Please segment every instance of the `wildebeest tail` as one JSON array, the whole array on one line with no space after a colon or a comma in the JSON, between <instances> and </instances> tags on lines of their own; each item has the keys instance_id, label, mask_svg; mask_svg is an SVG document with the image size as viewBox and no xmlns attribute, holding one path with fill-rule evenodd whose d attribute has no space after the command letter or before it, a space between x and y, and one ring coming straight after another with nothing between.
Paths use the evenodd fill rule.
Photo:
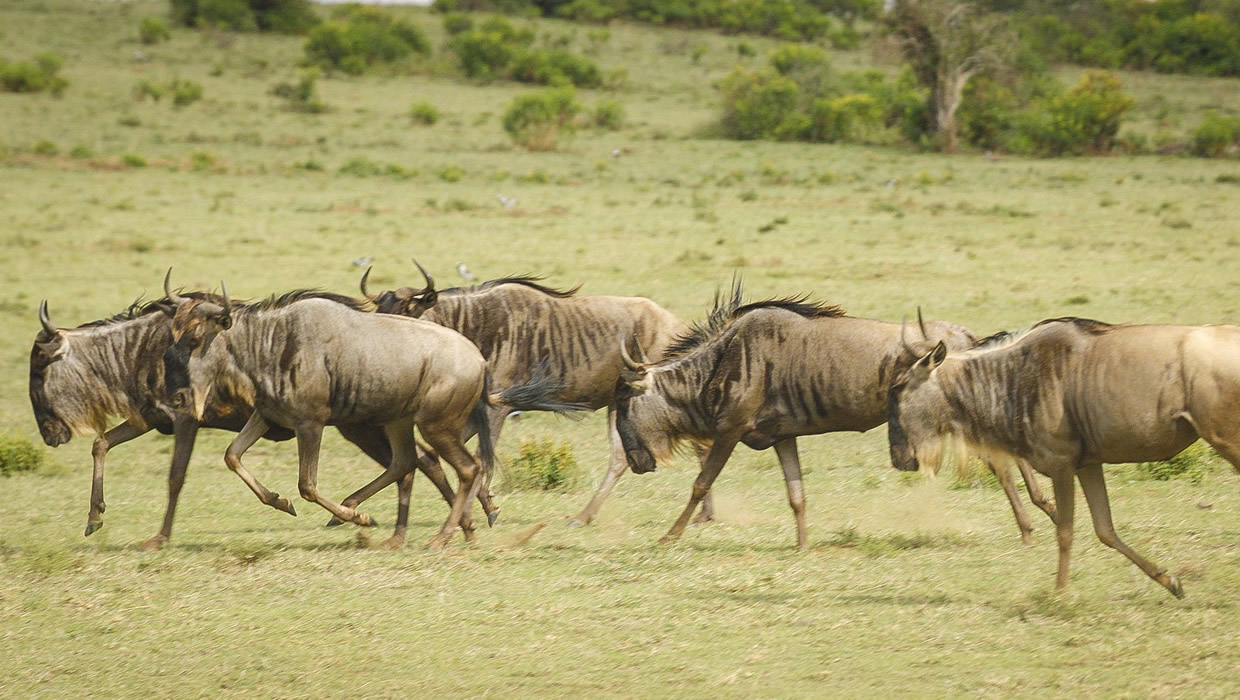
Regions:
<instances>
[{"instance_id":1,"label":"wildebeest tail","mask_svg":"<svg viewBox=\"0 0 1240 700\"><path fill-rule=\"evenodd\" d=\"M494 439L491 431L488 410L491 404L490 393L492 378L488 369L485 374L482 394L469 415L469 427L478 437L478 456L484 473L487 477L488 482L493 471L495 462Z\"/></svg>"},{"instance_id":2,"label":"wildebeest tail","mask_svg":"<svg viewBox=\"0 0 1240 700\"><path fill-rule=\"evenodd\" d=\"M500 392L490 395L491 405L504 406L514 411L548 411L567 416L591 410L589 406L560 400L554 398L564 392L565 384L562 379L552 376L548 362L543 361L533 372L529 381L523 384L507 388Z\"/></svg>"}]
</instances>

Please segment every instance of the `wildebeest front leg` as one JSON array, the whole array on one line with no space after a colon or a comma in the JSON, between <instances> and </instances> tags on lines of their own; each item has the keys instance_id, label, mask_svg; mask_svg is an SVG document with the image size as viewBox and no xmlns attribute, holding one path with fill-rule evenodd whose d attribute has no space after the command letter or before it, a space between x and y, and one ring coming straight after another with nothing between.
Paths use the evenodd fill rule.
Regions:
<instances>
[{"instance_id":1,"label":"wildebeest front leg","mask_svg":"<svg viewBox=\"0 0 1240 700\"><path fill-rule=\"evenodd\" d=\"M1051 474L1058 514L1057 522L1058 566L1056 585L1057 590L1066 590L1068 582L1070 555L1073 540L1075 483L1072 466L1064 464Z\"/></svg>"},{"instance_id":2,"label":"wildebeest front leg","mask_svg":"<svg viewBox=\"0 0 1240 700\"><path fill-rule=\"evenodd\" d=\"M1178 598L1183 598L1184 592L1178 578L1135 552L1121 540L1115 532L1111 517L1104 476L1100 464L1080 469L1077 474L1091 514L1096 534L1103 543L1122 553L1147 574Z\"/></svg>"},{"instance_id":3,"label":"wildebeest front leg","mask_svg":"<svg viewBox=\"0 0 1240 700\"><path fill-rule=\"evenodd\" d=\"M794 513L797 527L797 535L798 549L805 552L808 548L808 542L805 518L805 506L801 471L795 438L791 438L774 444L785 478L789 503Z\"/></svg>"},{"instance_id":4,"label":"wildebeest front leg","mask_svg":"<svg viewBox=\"0 0 1240 700\"><path fill-rule=\"evenodd\" d=\"M107 453L111 448L145 434L149 429L142 429L128 422L124 422L96 438L92 445L92 456L93 460L92 483L87 525L83 536L89 536L103 525L102 514L106 509L103 486L105 459Z\"/></svg>"},{"instance_id":5,"label":"wildebeest front leg","mask_svg":"<svg viewBox=\"0 0 1240 700\"><path fill-rule=\"evenodd\" d=\"M375 523L369 515L357 512L355 508L346 508L323 496L317 491L317 471L323 425L316 423L303 423L295 428L299 457L299 493L303 499L319 504L339 519L363 526L373 526ZM394 470L390 467L385 471L384 476L391 474Z\"/></svg>"},{"instance_id":6,"label":"wildebeest front leg","mask_svg":"<svg viewBox=\"0 0 1240 700\"><path fill-rule=\"evenodd\" d=\"M999 482L1009 502L1020 531L1022 543L1026 545L1032 545L1031 533L1033 528L1029 518L1019 498L1012 476L1012 471L1006 464L999 468L992 460L986 459L986 465Z\"/></svg>"},{"instance_id":7,"label":"wildebeest front leg","mask_svg":"<svg viewBox=\"0 0 1240 700\"><path fill-rule=\"evenodd\" d=\"M700 510L692 522L694 524L704 524L714 520L713 494L713 489L703 497ZM695 445L695 450L700 466L704 463L709 451L700 445Z\"/></svg>"},{"instance_id":8,"label":"wildebeest front leg","mask_svg":"<svg viewBox=\"0 0 1240 700\"><path fill-rule=\"evenodd\" d=\"M149 551L157 550L169 541L180 491L184 484L188 463L193 450L199 425L194 419L186 416L179 416L174 423L174 449L169 471L169 487L167 508L160 532L140 545L142 549Z\"/></svg>"},{"instance_id":9,"label":"wildebeest front leg","mask_svg":"<svg viewBox=\"0 0 1240 700\"><path fill-rule=\"evenodd\" d=\"M269 426L259 413L255 412L250 417L245 425L226 450L225 461L230 470L237 474L259 499L262 503L295 516L296 512L290 501L267 489L245 469L241 462L241 456L267 432Z\"/></svg>"},{"instance_id":10,"label":"wildebeest front leg","mask_svg":"<svg viewBox=\"0 0 1240 700\"><path fill-rule=\"evenodd\" d=\"M710 449L701 470L693 485L689 502L682 514L667 533L660 539L660 543L667 543L680 537L690 520L699 503L710 490L714 480L723 468L739 440L736 436L723 439L717 439Z\"/></svg>"},{"instance_id":11,"label":"wildebeest front leg","mask_svg":"<svg viewBox=\"0 0 1240 700\"><path fill-rule=\"evenodd\" d=\"M567 522L569 527L578 527L590 524L597 515L603 503L614 488L618 480L628 468L626 455L616 425L616 413L613 406L608 406L607 412L609 431L610 458L608 468L601 483L589 502L582 511Z\"/></svg>"}]
</instances>

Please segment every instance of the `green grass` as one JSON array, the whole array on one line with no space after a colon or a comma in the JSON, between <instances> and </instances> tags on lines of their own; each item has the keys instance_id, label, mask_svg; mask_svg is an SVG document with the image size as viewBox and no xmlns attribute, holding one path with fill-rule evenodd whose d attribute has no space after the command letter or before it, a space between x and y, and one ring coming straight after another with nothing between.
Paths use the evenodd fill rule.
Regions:
<instances>
[{"instance_id":1,"label":"green grass","mask_svg":"<svg viewBox=\"0 0 1240 700\"><path fill-rule=\"evenodd\" d=\"M0 479L0 678L20 696L372 695L679 696L1038 695L1050 691L1095 695L1229 696L1238 693L1235 595L1240 583L1240 478L1215 457L1200 480L1149 481L1126 466L1107 470L1120 536L1182 578L1189 597L1179 602L1094 538L1080 498L1071 593L1052 595L1056 551L1050 526L1035 509L1035 546L1022 547L1002 494L994 488L951 489L951 478L909 480L889 468L884 432L803 438L811 552L795 553L793 522L773 455L740 449L717 483L718 523L689 530L677 545L654 544L683 506L695 471L687 459L647 476L626 475L591 527L562 527L584 505L608 458L601 413L580 423L536 415L506 427L499 453L511 461L521 439L567 441L589 481L572 492L505 492L498 527L438 555L420 549L445 513L419 478L409 547L397 553L367 549L387 532L321 528L328 515L302 501L297 520L261 505L221 463L227 435L200 436L170 547L153 555L136 550L161 520L171 440L148 436L110 455L104 529L83 540L91 464L89 437L45 453L40 471ZM483 278L531 272L589 293L649 296L688 320L702 317L716 288L741 273L753 298L809 293L860 316L949 318L987 334L1066 314L1119 322L1240 323L1240 205L1232 162L1159 157L1051 160L943 156L864 147L724 142L696 137L718 111L710 84L738 61L763 62L772 42L746 37L760 55L739 59L734 37L614 25L594 56L605 72L627 69L626 88L580 93L583 104L615 99L627 113L621 131L582 130L555 153L531 153L513 146L499 124L506 104L529 87L476 86L436 74L318 80L327 113L290 113L269 88L296 75L299 39L173 32L170 42L140 46L135 26L161 4L15 0L0 7L6 58L62 53L65 95L0 95L0 314L12 329L0 339L0 428L38 441L25 392L38 300L47 297L54 321L70 326L118 312L140 293L154 294L169 264L178 282L253 297L307 285L355 294L361 256L374 256L371 288L418 281L413 255L449 287L458 260ZM1158 93L1187 133L1204 109L1235 109L1237 81L1125 74L1142 116L1132 127L1154 134ZM369 478L374 468L332 433L324 445L320 486L342 496ZM256 445L246 463L281 494L296 492L293 444ZM134 82L176 77L202 84L202 100L182 108L132 98ZM444 117L431 127L410 124L409 104L429 100ZM585 48L589 28L540 21L539 33L570 34ZM382 493L367 510L390 527L395 494ZM439 17L406 9L439 47ZM339 171L353 161L379 165L365 178ZM862 67L867 52L834 56L838 67ZM42 140L59 145L60 156L33 152Z\"/></svg>"}]
</instances>

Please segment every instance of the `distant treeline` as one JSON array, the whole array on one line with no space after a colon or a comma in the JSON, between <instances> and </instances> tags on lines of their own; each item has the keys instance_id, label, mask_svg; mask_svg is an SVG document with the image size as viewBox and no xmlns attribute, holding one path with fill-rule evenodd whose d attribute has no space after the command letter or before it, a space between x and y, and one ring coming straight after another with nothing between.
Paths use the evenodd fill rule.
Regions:
<instances>
[{"instance_id":1,"label":"distant treeline","mask_svg":"<svg viewBox=\"0 0 1240 700\"><path fill-rule=\"evenodd\" d=\"M859 38L853 28L855 20L876 18L881 9L880 0L435 0L433 8L444 12L467 11L486 11L558 18L591 22L605 22L615 18L687 28L713 28L732 33L753 33L774 36L790 40L812 40L828 38L836 45L855 45ZM842 23L837 27L832 19Z\"/></svg>"},{"instance_id":2,"label":"distant treeline","mask_svg":"<svg viewBox=\"0 0 1240 700\"><path fill-rule=\"evenodd\" d=\"M1240 0L1094 0L1087 2L1076 0L984 0L993 10L1011 14L1013 26L1038 55L1051 62L1062 62L1106 68L1123 68L1216 76L1240 76Z\"/></svg>"}]
</instances>

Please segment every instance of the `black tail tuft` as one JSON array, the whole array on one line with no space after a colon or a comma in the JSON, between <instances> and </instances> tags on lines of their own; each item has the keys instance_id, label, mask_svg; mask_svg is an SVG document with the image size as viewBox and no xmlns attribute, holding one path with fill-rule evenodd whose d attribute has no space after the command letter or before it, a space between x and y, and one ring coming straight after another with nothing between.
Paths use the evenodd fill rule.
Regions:
<instances>
[{"instance_id":1,"label":"black tail tuft","mask_svg":"<svg viewBox=\"0 0 1240 700\"><path fill-rule=\"evenodd\" d=\"M469 419L470 427L478 438L478 455L488 483L494 468L495 458L494 440L490 428L490 423L487 410L490 405L491 374L488 369L485 375L483 391L480 398L471 412Z\"/></svg>"},{"instance_id":2,"label":"black tail tuft","mask_svg":"<svg viewBox=\"0 0 1240 700\"><path fill-rule=\"evenodd\" d=\"M548 411L574 418L577 413L592 411L587 405L558 400L554 397L562 393L566 386L560 378L552 376L548 362L544 361L535 369L527 383L505 389L491 399L496 403L507 407L513 411Z\"/></svg>"}]
</instances>

